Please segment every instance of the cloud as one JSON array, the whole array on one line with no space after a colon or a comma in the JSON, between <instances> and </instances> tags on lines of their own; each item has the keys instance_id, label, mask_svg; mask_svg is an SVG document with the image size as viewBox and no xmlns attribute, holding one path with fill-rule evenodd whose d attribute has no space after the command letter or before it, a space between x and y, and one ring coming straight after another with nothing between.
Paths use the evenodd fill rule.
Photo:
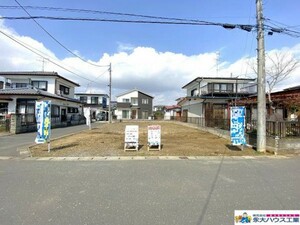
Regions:
<instances>
[{"instance_id":1,"label":"cloud","mask_svg":"<svg viewBox=\"0 0 300 225\"><path fill-rule=\"evenodd\" d=\"M104 65L104 67L96 67L84 62L77 58L73 57L69 57L59 60L52 51L46 48L42 43L35 40L33 38L20 35L0 21L0 29L6 34L37 50L49 60L45 65L45 71L56 71L61 75L82 85L77 91L95 93L108 93L108 86L109 78L108 65L112 63L112 91L113 97L125 91L136 88L145 92L155 97L154 104L175 104L175 99L186 95L185 91L180 88L198 76L213 77L219 76L226 77L238 77L255 76L249 64L250 60L256 60L255 57L244 57L234 62L230 62L222 61L217 64L218 52L201 53L194 55L187 55L171 52L160 52L151 47L135 46L128 44L119 43L118 52L110 55L106 53L101 56L97 62L88 60L90 63ZM0 33L0 48L5 54L0 54L0 71L40 71L42 67L41 57L31 52L4 35ZM289 79L283 82L279 87L283 88L300 84L299 67ZM300 52L300 44L286 50L290 50L299 60ZM67 71L62 68L55 65L49 61L53 61L70 71ZM283 51L283 49L277 49L277 51Z\"/></svg>"},{"instance_id":2,"label":"cloud","mask_svg":"<svg viewBox=\"0 0 300 225\"><path fill-rule=\"evenodd\" d=\"M127 43L118 42L117 44L118 46L118 52L132 52L134 50L135 46L131 44Z\"/></svg>"}]
</instances>

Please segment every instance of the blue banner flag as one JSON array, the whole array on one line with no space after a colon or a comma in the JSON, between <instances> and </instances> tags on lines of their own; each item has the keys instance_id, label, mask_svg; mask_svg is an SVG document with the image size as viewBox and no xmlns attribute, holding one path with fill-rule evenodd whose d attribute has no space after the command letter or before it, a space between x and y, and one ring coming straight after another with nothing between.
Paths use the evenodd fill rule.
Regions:
<instances>
[{"instance_id":1,"label":"blue banner flag","mask_svg":"<svg viewBox=\"0 0 300 225\"><path fill-rule=\"evenodd\" d=\"M231 141L232 145L244 145L246 144L245 133L245 108L244 106L241 106L237 107L231 107L230 129L230 131Z\"/></svg>"},{"instance_id":2,"label":"blue banner flag","mask_svg":"<svg viewBox=\"0 0 300 225\"><path fill-rule=\"evenodd\" d=\"M35 140L36 143L44 143L50 140L51 128L51 101L36 101L35 113L37 125L37 136Z\"/></svg>"}]
</instances>

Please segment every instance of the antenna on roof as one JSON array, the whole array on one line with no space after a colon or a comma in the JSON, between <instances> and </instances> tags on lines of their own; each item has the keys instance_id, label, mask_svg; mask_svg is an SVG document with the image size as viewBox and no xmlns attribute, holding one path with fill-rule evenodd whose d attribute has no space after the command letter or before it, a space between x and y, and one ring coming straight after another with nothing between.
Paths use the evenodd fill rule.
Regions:
<instances>
[{"instance_id":1,"label":"antenna on roof","mask_svg":"<svg viewBox=\"0 0 300 225\"><path fill-rule=\"evenodd\" d=\"M36 61L42 62L42 72L44 72L44 70L45 64L46 64L48 59L43 57L41 58L43 59L39 59Z\"/></svg>"},{"instance_id":2,"label":"antenna on roof","mask_svg":"<svg viewBox=\"0 0 300 225\"><path fill-rule=\"evenodd\" d=\"M216 74L218 77L219 69L219 65L220 53L218 50L216 53Z\"/></svg>"}]
</instances>

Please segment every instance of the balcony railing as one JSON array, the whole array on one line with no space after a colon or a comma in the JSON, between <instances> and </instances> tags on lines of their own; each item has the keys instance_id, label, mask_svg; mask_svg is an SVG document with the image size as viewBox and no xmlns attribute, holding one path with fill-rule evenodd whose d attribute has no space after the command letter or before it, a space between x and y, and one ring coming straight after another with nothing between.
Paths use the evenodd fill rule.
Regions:
<instances>
[{"instance_id":1,"label":"balcony railing","mask_svg":"<svg viewBox=\"0 0 300 225\"><path fill-rule=\"evenodd\" d=\"M253 94L257 92L257 88L256 84L248 83L242 83L234 84L236 83L221 84L217 84L211 83L212 84L208 84L200 88L200 92L199 95L216 94Z\"/></svg>"}]
</instances>

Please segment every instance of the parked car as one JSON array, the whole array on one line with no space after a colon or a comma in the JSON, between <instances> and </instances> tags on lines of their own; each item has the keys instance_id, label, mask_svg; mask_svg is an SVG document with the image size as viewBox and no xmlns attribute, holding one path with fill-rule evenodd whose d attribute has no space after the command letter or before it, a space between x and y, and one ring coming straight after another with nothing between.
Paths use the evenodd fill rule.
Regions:
<instances>
[{"instance_id":1,"label":"parked car","mask_svg":"<svg viewBox=\"0 0 300 225\"><path fill-rule=\"evenodd\" d=\"M100 112L102 113L97 113L96 116L96 121L106 121L107 120L106 117L106 113L104 112Z\"/></svg>"}]
</instances>

